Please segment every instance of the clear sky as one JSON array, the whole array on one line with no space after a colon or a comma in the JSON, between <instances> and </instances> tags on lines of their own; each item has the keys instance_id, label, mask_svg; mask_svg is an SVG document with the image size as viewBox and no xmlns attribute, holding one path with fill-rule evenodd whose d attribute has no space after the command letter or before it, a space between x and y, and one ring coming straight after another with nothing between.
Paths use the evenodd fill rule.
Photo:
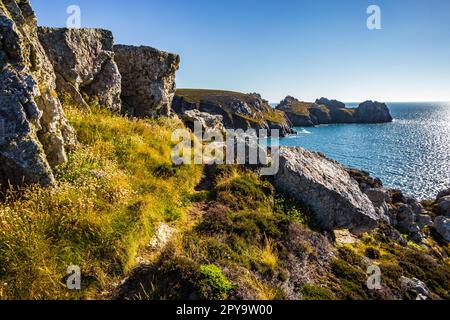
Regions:
<instances>
[{"instance_id":1,"label":"clear sky","mask_svg":"<svg viewBox=\"0 0 450 320\"><path fill-rule=\"evenodd\" d=\"M113 31L117 43L124 44L145 45L180 54L182 61L180 70L177 75L177 87L182 88L208 88L260 93L271 102L277 102L289 94L308 101L324 96L345 101L359 101L370 99L392 102L397 101L450 101L450 0L444 0L184 0L129 0L125 1L99 0L31 0L41 25L63 27L66 23L68 6L74 4L80 6L82 27L101 27ZM378 5L381 9L382 30L369 30L365 24L369 15L365 12L370 4Z\"/></svg>"}]
</instances>

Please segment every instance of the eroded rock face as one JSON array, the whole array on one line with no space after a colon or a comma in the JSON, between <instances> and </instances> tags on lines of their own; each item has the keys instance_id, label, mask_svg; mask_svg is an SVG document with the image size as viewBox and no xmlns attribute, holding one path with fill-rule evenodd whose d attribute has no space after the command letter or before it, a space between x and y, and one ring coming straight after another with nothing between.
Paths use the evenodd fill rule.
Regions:
<instances>
[{"instance_id":1,"label":"eroded rock face","mask_svg":"<svg viewBox=\"0 0 450 320\"><path fill-rule=\"evenodd\" d=\"M0 75L1 79L0 90L0 136L0 156L2 160L0 164L1 177L0 181L4 188L8 181L15 185L38 183L49 186L54 180L50 167L58 165L67 161L66 151L74 147L76 143L74 131L68 124L56 93L55 77L53 68L38 40L36 18L28 1L6 0L0 0Z\"/></svg>"},{"instance_id":2,"label":"eroded rock face","mask_svg":"<svg viewBox=\"0 0 450 320\"><path fill-rule=\"evenodd\" d=\"M121 76L114 60L113 43L113 36L110 31L99 29L64 29L41 27L38 30L40 40L55 69L57 89L59 96L65 103L85 107L94 104L115 111L121 111Z\"/></svg>"},{"instance_id":3,"label":"eroded rock face","mask_svg":"<svg viewBox=\"0 0 450 320\"><path fill-rule=\"evenodd\" d=\"M362 233L376 228L380 218L370 200L360 189L356 181L352 179L342 166L336 162L329 160L323 155L307 151L301 148L280 148L280 169L275 178L276 187L305 204L311 208L317 221L322 228L327 230L340 229L348 229L354 233Z\"/></svg>"},{"instance_id":4,"label":"eroded rock face","mask_svg":"<svg viewBox=\"0 0 450 320\"><path fill-rule=\"evenodd\" d=\"M175 74L179 67L180 59L178 55L165 52L149 47L141 46L142 47L119 45L114 46L115 58L122 76L122 99L126 113L132 116L141 117L151 117L170 116L172 100L174 96L176 87L175 80Z\"/></svg>"},{"instance_id":5,"label":"eroded rock face","mask_svg":"<svg viewBox=\"0 0 450 320\"><path fill-rule=\"evenodd\" d=\"M386 104L377 102L367 101L360 104L356 111L355 115L357 122L362 123L383 123L392 122L393 119L388 108Z\"/></svg>"},{"instance_id":6,"label":"eroded rock face","mask_svg":"<svg viewBox=\"0 0 450 320\"><path fill-rule=\"evenodd\" d=\"M223 121L223 126L227 129L239 129L246 130L253 129L257 130L261 129L268 130L269 135L271 129L279 130L280 136L285 136L293 133L292 125L284 112L272 108L269 103L256 93L245 94L243 93L218 90L188 89L181 89L177 91L173 101L172 107L175 112L182 117L185 112L192 110L197 110L201 112L222 117Z\"/></svg>"}]
</instances>

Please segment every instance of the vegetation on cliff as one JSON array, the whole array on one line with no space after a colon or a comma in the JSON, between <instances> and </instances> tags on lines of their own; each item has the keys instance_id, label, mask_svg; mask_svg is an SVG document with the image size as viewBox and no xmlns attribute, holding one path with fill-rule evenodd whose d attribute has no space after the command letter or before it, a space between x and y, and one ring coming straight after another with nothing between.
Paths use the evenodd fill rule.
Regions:
<instances>
[{"instance_id":1,"label":"vegetation on cliff","mask_svg":"<svg viewBox=\"0 0 450 320\"><path fill-rule=\"evenodd\" d=\"M170 120L153 121L131 120L100 109L93 108L89 110L70 109L65 111L71 123L76 129L81 146L71 155L68 163L56 169L58 184L50 189L36 187L18 192L6 193L6 200L0 204L0 299L34 299L97 298L136 265L136 253L139 247L148 243L161 222L175 222L186 214L183 197L191 191L201 174L201 168L192 166L172 167L170 156L171 148L170 137L173 129L181 124ZM66 270L71 265L81 266L83 279L81 292L69 291L65 284Z\"/></svg>"}]
</instances>

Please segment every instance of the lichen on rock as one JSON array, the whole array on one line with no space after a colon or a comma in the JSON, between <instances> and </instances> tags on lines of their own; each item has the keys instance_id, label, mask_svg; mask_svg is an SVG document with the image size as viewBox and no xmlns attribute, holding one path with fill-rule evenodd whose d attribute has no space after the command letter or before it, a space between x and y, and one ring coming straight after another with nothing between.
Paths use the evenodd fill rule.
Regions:
<instances>
[{"instance_id":1,"label":"lichen on rock","mask_svg":"<svg viewBox=\"0 0 450 320\"><path fill-rule=\"evenodd\" d=\"M46 55L38 39L36 18L28 1L2 0L0 4L0 69L2 81L0 91L1 106L0 119L3 131L8 128L8 134L3 134L0 150L2 161L0 165L1 175L0 182L4 187L8 182L14 185L37 183L44 185L51 185L54 181L50 167L54 167L67 161L67 150L72 149L76 143L75 133L68 123L56 93L55 77L53 68Z\"/></svg>"},{"instance_id":2,"label":"lichen on rock","mask_svg":"<svg viewBox=\"0 0 450 320\"><path fill-rule=\"evenodd\" d=\"M113 43L113 36L111 32L103 29L65 29L41 27L38 30L40 40L52 63L56 73L56 81L59 97L66 103L84 107L95 104L113 111L121 112L121 76L114 60Z\"/></svg>"},{"instance_id":3,"label":"lichen on rock","mask_svg":"<svg viewBox=\"0 0 450 320\"><path fill-rule=\"evenodd\" d=\"M170 116L172 112L171 109L172 100L174 96L176 87L175 80L175 74L179 67L180 59L178 55L165 52L150 47L142 46L138 47L134 46L114 45L115 59L122 77L122 98L124 106L124 112L132 116L141 117L151 117Z\"/></svg>"}]
</instances>

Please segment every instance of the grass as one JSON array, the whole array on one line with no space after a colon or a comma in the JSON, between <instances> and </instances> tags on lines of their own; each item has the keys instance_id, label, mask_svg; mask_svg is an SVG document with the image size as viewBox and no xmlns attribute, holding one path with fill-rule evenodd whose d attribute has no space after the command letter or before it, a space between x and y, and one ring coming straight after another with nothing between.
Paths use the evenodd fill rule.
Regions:
<instances>
[{"instance_id":1,"label":"grass","mask_svg":"<svg viewBox=\"0 0 450 320\"><path fill-rule=\"evenodd\" d=\"M68 108L65 113L76 130L81 145L70 157L69 162L55 170L59 185L50 189L33 187L20 193L9 192L4 202L0 204L0 299L63 299L96 298L135 266L135 257L140 247L148 242L161 222L178 220L185 214L186 208L183 202L183 194L190 194L201 177L201 167L190 166L172 167L170 157L171 147L170 138L173 130L181 125L177 122L170 120L153 121L131 120L100 109L80 110ZM67 291L65 284L66 270L71 265L80 265L82 272L82 291Z\"/></svg>"}]
</instances>

